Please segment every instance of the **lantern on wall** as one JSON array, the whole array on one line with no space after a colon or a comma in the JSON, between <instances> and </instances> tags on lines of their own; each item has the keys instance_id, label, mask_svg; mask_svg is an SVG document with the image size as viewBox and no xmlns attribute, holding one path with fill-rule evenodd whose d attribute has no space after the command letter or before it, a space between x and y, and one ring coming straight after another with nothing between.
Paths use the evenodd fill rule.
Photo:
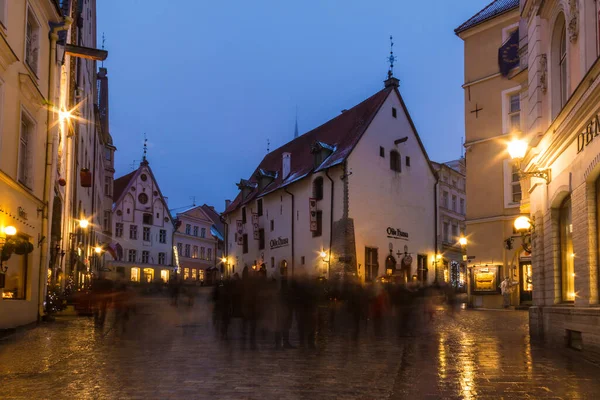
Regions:
<instances>
[{"instance_id":1,"label":"lantern on wall","mask_svg":"<svg viewBox=\"0 0 600 400\"><path fill-rule=\"evenodd\" d=\"M85 168L82 168L80 172L80 182L82 187L91 187L92 185L92 175L89 169Z\"/></svg>"}]
</instances>

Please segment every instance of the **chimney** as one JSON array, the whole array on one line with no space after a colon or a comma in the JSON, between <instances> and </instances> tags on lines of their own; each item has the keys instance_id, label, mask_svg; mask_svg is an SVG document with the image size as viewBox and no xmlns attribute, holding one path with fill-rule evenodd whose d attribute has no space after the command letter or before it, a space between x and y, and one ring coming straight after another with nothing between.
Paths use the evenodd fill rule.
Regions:
<instances>
[{"instance_id":1,"label":"chimney","mask_svg":"<svg viewBox=\"0 0 600 400\"><path fill-rule=\"evenodd\" d=\"M231 202L231 200L226 199L225 202L225 209L226 209L230 206Z\"/></svg>"},{"instance_id":2,"label":"chimney","mask_svg":"<svg viewBox=\"0 0 600 400\"><path fill-rule=\"evenodd\" d=\"M285 180L289 175L291 171L291 153L286 152L282 154L282 179Z\"/></svg>"}]
</instances>

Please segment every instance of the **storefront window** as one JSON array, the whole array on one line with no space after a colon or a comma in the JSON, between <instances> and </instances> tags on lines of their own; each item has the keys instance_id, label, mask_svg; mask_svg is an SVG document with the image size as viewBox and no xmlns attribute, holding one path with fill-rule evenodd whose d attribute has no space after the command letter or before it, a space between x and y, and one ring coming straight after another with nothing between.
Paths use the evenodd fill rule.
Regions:
<instances>
[{"instance_id":1,"label":"storefront window","mask_svg":"<svg viewBox=\"0 0 600 400\"><path fill-rule=\"evenodd\" d=\"M202 283L203 282L205 277L204 274L205 271L201 269L199 271L199 279Z\"/></svg>"},{"instance_id":2,"label":"storefront window","mask_svg":"<svg viewBox=\"0 0 600 400\"><path fill-rule=\"evenodd\" d=\"M2 292L2 298L7 299L24 300L26 297L26 290L28 262L28 255L17 255L13 253L13 254L9 260L4 262L4 266L9 266L3 277L0 277L0 282L4 277L4 288Z\"/></svg>"},{"instance_id":3,"label":"storefront window","mask_svg":"<svg viewBox=\"0 0 600 400\"><path fill-rule=\"evenodd\" d=\"M572 236L573 230L572 220L571 199L569 198L562 203L560 210L560 218L559 222L560 236L561 260L562 301L574 301L575 297L574 282L575 275L574 272L574 257Z\"/></svg>"},{"instance_id":4,"label":"storefront window","mask_svg":"<svg viewBox=\"0 0 600 400\"><path fill-rule=\"evenodd\" d=\"M473 292L483 292L494 293L498 291L498 276L499 266L479 266L477 267L473 267L472 271L473 277Z\"/></svg>"},{"instance_id":5,"label":"storefront window","mask_svg":"<svg viewBox=\"0 0 600 400\"><path fill-rule=\"evenodd\" d=\"M184 268L184 273L183 277L185 281L186 280L189 278L190 270L189 268Z\"/></svg>"},{"instance_id":6,"label":"storefront window","mask_svg":"<svg viewBox=\"0 0 600 400\"><path fill-rule=\"evenodd\" d=\"M164 283L168 283L169 279L169 271L167 270L161 270L161 279Z\"/></svg>"},{"instance_id":7,"label":"storefront window","mask_svg":"<svg viewBox=\"0 0 600 400\"><path fill-rule=\"evenodd\" d=\"M194 268L191 270L192 274L192 280L195 280L193 281L197 280L197 269Z\"/></svg>"},{"instance_id":8,"label":"storefront window","mask_svg":"<svg viewBox=\"0 0 600 400\"><path fill-rule=\"evenodd\" d=\"M144 268L144 280L145 282L150 283L154 280L154 269L152 268Z\"/></svg>"},{"instance_id":9,"label":"storefront window","mask_svg":"<svg viewBox=\"0 0 600 400\"><path fill-rule=\"evenodd\" d=\"M136 267L132 267L131 270L131 281L134 282L139 282L140 280L140 269Z\"/></svg>"}]
</instances>

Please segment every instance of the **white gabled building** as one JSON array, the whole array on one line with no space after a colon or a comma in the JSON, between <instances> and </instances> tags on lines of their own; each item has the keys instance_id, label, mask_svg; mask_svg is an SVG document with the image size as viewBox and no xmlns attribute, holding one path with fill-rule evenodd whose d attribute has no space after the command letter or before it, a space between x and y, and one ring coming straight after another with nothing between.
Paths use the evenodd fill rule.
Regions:
<instances>
[{"instance_id":1,"label":"white gabled building","mask_svg":"<svg viewBox=\"0 0 600 400\"><path fill-rule=\"evenodd\" d=\"M266 155L249 179L238 182L240 193L224 212L227 225L227 245L226 274L241 273L246 268L266 266L268 275L305 273L336 278L348 274L357 274L361 280L371 281L389 271L431 284L436 278L436 211L434 203L437 178L398 89L398 80L391 76L386 82L385 88L361 103L315 129L302 135Z\"/></svg>"},{"instance_id":2,"label":"white gabled building","mask_svg":"<svg viewBox=\"0 0 600 400\"><path fill-rule=\"evenodd\" d=\"M173 261L173 236L175 229L174 222L171 216L166 203L148 163L144 158L138 169L126 175L115 180L113 197L115 201L112 209L113 235L114 241L112 246L116 259L107 262L108 266L111 271L110 276L116 279L124 279L136 282L151 282L161 280L167 283L176 270Z\"/></svg>"}]
</instances>

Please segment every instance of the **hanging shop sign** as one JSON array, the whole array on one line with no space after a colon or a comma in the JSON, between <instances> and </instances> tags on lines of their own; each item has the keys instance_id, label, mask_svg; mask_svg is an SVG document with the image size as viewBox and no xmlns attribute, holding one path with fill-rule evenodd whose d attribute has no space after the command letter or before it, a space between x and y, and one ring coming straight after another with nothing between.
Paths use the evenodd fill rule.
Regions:
<instances>
[{"instance_id":1,"label":"hanging shop sign","mask_svg":"<svg viewBox=\"0 0 600 400\"><path fill-rule=\"evenodd\" d=\"M387 236L388 238L405 240L409 240L409 235L408 233L396 228L388 227L386 233L387 231Z\"/></svg>"},{"instance_id":2,"label":"hanging shop sign","mask_svg":"<svg viewBox=\"0 0 600 400\"><path fill-rule=\"evenodd\" d=\"M276 239L272 239L270 242L270 249L274 249L288 246L289 245L289 241L288 238L284 238L280 237Z\"/></svg>"},{"instance_id":3,"label":"hanging shop sign","mask_svg":"<svg viewBox=\"0 0 600 400\"><path fill-rule=\"evenodd\" d=\"M243 245L243 224L242 220L236 220L236 241L238 245Z\"/></svg>"},{"instance_id":4,"label":"hanging shop sign","mask_svg":"<svg viewBox=\"0 0 600 400\"><path fill-rule=\"evenodd\" d=\"M309 200L309 204L310 226L310 231L315 232L318 230L317 217L317 200L314 198L310 198Z\"/></svg>"},{"instance_id":5,"label":"hanging shop sign","mask_svg":"<svg viewBox=\"0 0 600 400\"><path fill-rule=\"evenodd\" d=\"M597 115L591 119L586 126L584 131L577 135L577 152L578 154L584 150L600 133L600 116Z\"/></svg>"},{"instance_id":6,"label":"hanging shop sign","mask_svg":"<svg viewBox=\"0 0 600 400\"><path fill-rule=\"evenodd\" d=\"M258 214L254 213L252 215L253 234L254 240L260 240L259 229L259 218Z\"/></svg>"}]
</instances>

